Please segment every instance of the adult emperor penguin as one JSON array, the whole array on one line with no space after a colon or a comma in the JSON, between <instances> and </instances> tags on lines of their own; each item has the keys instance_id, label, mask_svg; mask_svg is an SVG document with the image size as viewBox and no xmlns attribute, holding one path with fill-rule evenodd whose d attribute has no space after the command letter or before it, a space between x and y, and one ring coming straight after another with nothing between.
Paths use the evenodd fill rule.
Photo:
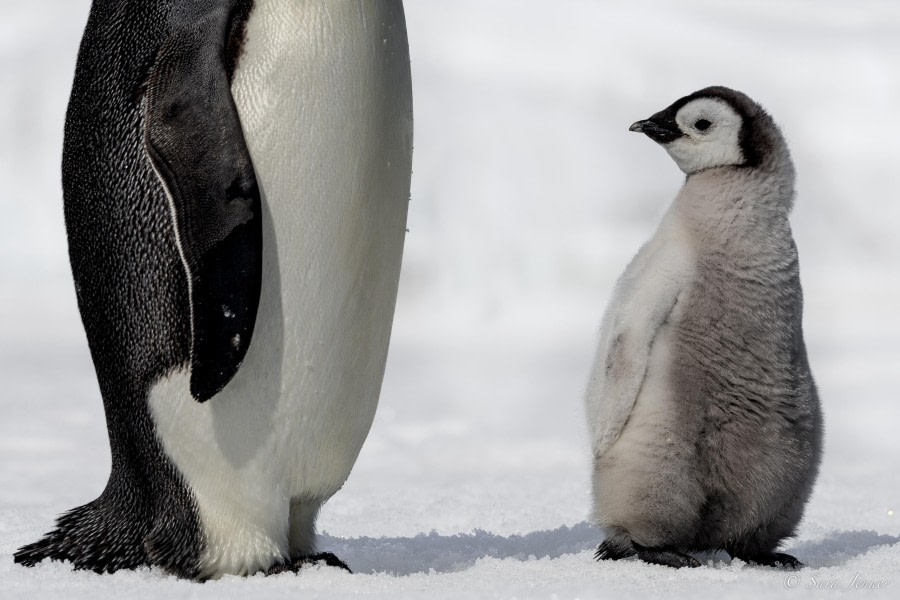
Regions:
<instances>
[{"instance_id":1,"label":"adult emperor penguin","mask_svg":"<svg viewBox=\"0 0 900 600\"><path fill-rule=\"evenodd\" d=\"M644 561L676 567L700 565L690 551L724 550L734 557L764 565L801 566L794 557L775 551L783 539L794 534L817 475L822 433L819 401L807 359L802 330L802 298L797 254L788 220L794 197L794 170L785 140L769 115L745 94L722 87L709 87L680 99L664 110L630 126L663 146L688 178L651 239L639 251L617 283L601 328L601 339L585 401L593 446L593 518L607 534L596 555L597 559L617 559L635 554Z\"/></svg>"},{"instance_id":2,"label":"adult emperor penguin","mask_svg":"<svg viewBox=\"0 0 900 600\"><path fill-rule=\"evenodd\" d=\"M45 558L69 560L77 567L104 572L150 564L191 579L292 569L316 558L315 522L320 506L344 484L372 422L382 381L396 297L409 196L412 143L412 109L409 54L401 0L94 0L80 51L65 130L63 183L70 256L77 297L105 406L113 467L106 489L96 500L62 515L55 530L16 553L15 561L30 566Z\"/></svg>"}]
</instances>

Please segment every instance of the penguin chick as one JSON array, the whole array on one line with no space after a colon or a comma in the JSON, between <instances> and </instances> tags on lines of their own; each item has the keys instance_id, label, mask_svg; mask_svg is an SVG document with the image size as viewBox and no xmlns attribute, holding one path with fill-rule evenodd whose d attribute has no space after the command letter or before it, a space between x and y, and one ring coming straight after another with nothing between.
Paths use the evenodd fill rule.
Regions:
<instances>
[{"instance_id":1,"label":"penguin chick","mask_svg":"<svg viewBox=\"0 0 900 600\"><path fill-rule=\"evenodd\" d=\"M823 430L818 397L807 358L802 330L802 296L797 253L788 220L794 197L794 169L785 140L769 115L745 94L723 87L709 87L680 99L664 110L629 127L660 144L688 177L652 238L641 248L617 283L601 327L600 342L586 396L587 415L593 447L593 519L607 534L596 553L598 561L635 555L648 562L676 567L700 565L688 552L718 550L761 565L802 566L794 557L775 551L781 542L794 534L817 475Z\"/></svg>"}]
</instances>

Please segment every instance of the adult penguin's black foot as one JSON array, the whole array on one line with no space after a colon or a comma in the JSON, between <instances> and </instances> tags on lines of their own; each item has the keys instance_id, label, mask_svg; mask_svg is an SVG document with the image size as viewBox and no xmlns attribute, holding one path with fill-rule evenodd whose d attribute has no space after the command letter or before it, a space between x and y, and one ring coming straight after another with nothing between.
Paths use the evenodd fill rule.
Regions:
<instances>
[{"instance_id":1,"label":"adult penguin's black foot","mask_svg":"<svg viewBox=\"0 0 900 600\"><path fill-rule=\"evenodd\" d=\"M326 566L340 568L352 574L352 571L345 562L332 553L328 552L322 552L316 554L295 558L289 563L280 563L272 566L266 572L267 575L274 575L287 572L299 572L305 565L318 564L324 563Z\"/></svg>"}]
</instances>

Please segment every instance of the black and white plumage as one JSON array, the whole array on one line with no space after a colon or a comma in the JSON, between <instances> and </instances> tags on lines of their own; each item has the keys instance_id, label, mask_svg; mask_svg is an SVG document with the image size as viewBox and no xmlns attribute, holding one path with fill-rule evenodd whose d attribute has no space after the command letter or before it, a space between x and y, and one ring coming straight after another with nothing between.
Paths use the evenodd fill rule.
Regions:
<instances>
[{"instance_id":1,"label":"black and white plumage","mask_svg":"<svg viewBox=\"0 0 900 600\"><path fill-rule=\"evenodd\" d=\"M16 552L15 561L29 566L49 557L100 572L150 565L193 579L287 569L317 556L314 521L322 504L343 485L372 423L381 385L395 302L408 206L412 144L412 114L409 55L401 0L334 3L327 0L94 0L82 43L66 122L63 173L66 224L77 297L104 401L112 454L112 474L101 497L62 516L53 532Z\"/></svg>"},{"instance_id":2,"label":"black and white plumage","mask_svg":"<svg viewBox=\"0 0 900 600\"><path fill-rule=\"evenodd\" d=\"M615 559L636 554L646 561L673 566L698 566L690 551L725 550L734 557L762 564L800 565L793 557L775 552L781 542L795 532L819 469L822 434L820 409L802 334L802 297L797 253L787 218L794 200L794 170L786 143L771 117L745 94L722 87L710 87L680 99L666 109L630 126L663 146L688 177L652 238L642 247L618 281L602 324L599 347L585 401L593 448L593 518L608 536L597 550L597 559Z\"/></svg>"}]
</instances>

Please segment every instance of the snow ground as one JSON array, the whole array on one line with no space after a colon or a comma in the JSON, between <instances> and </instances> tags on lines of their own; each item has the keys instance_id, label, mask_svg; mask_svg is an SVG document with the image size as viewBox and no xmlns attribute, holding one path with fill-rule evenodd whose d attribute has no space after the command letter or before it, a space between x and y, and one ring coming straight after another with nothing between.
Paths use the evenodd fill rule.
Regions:
<instances>
[{"instance_id":1,"label":"snow ground","mask_svg":"<svg viewBox=\"0 0 900 600\"><path fill-rule=\"evenodd\" d=\"M89 4L86 0L0 3L0 375L0 597L84 598L131 597L336 597L523 598L616 597L626 593L680 597L835 597L854 581L887 582L883 590L851 590L867 598L895 597L900 581L900 435L900 316L900 168L900 7L893 1L763 0L753 3L711 0L608 2L577 0L407 0L416 103L416 150L408 237L395 329L379 413L352 476L321 514L322 547L345 558L357 575L314 567L294 575L189 584L149 570L100 577L51 562L28 571L12 564L12 551L47 530L56 514L96 497L106 480L109 461L103 414L69 279L58 177L62 122L77 46ZM580 400L602 311L616 276L646 237L682 179L664 152L626 127L691 91L715 82L742 89L766 105L790 141L799 175L799 194L793 219L805 286L807 343L825 409L827 432L822 473L798 536L785 547L810 565L796 576L714 557L701 569L676 571L630 561L598 565L590 557L600 534L587 525L589 460Z\"/></svg>"}]
</instances>

